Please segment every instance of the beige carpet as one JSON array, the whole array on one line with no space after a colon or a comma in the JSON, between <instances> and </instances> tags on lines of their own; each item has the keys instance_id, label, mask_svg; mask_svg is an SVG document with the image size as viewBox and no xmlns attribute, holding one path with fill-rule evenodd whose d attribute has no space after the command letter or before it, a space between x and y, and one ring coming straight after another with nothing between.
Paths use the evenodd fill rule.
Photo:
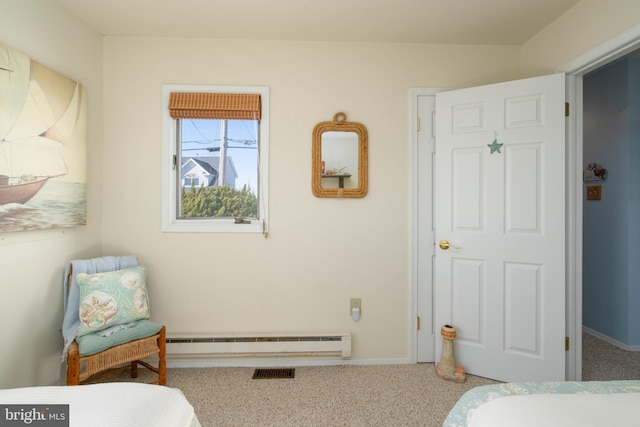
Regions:
<instances>
[{"instance_id":1,"label":"beige carpet","mask_svg":"<svg viewBox=\"0 0 640 427\"><path fill-rule=\"evenodd\" d=\"M464 392L476 386L496 382L479 377L469 376L466 383L460 384L443 380L435 375L434 364L412 364L404 365L309 367L296 367L295 379L252 379L254 368L188 368L168 370L168 385L182 390L193 405L203 427L216 426L441 426L449 410Z\"/></svg>"},{"instance_id":2,"label":"beige carpet","mask_svg":"<svg viewBox=\"0 0 640 427\"><path fill-rule=\"evenodd\" d=\"M636 351L627 351L602 340L593 335L585 332L583 335L583 381L600 380L640 380L640 352Z\"/></svg>"},{"instance_id":3,"label":"beige carpet","mask_svg":"<svg viewBox=\"0 0 640 427\"><path fill-rule=\"evenodd\" d=\"M264 426L441 426L448 412L462 394L473 387L497 382L480 377L468 376L465 384L444 381L435 375L435 364L420 364L316 367L296 367L295 379L251 379L255 368L180 368L168 369L168 386L180 388L194 407L203 427ZM583 380L640 379L640 352L631 352L620 349L585 333L583 337ZM141 370L141 380L145 380L146 370ZM131 380L125 376L119 380Z\"/></svg>"}]
</instances>

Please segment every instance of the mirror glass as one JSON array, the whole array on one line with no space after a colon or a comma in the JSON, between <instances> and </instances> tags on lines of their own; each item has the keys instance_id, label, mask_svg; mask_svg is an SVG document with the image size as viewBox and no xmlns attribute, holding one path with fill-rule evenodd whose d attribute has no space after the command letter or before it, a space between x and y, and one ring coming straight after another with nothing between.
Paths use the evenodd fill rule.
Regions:
<instances>
[{"instance_id":1,"label":"mirror glass","mask_svg":"<svg viewBox=\"0 0 640 427\"><path fill-rule=\"evenodd\" d=\"M363 124L355 122L347 122L345 113L335 113L333 121L321 122L314 127L312 153L312 187L313 193L316 197L355 198L364 197L367 192L367 131Z\"/></svg>"},{"instance_id":2,"label":"mirror glass","mask_svg":"<svg viewBox=\"0 0 640 427\"><path fill-rule=\"evenodd\" d=\"M321 184L323 188L357 188L358 184L358 135L354 132L327 131L322 133L322 159L323 165Z\"/></svg>"}]
</instances>

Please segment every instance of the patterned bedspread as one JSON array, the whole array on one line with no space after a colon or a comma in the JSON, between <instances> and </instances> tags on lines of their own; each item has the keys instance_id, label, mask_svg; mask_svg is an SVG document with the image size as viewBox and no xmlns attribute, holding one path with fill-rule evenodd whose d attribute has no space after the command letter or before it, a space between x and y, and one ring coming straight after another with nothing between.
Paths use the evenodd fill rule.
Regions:
<instances>
[{"instance_id":1,"label":"patterned bedspread","mask_svg":"<svg viewBox=\"0 0 640 427\"><path fill-rule=\"evenodd\" d=\"M640 381L634 380L620 381L558 382L530 382L497 384L477 387L465 393L451 410L442 427L459 427L466 426L474 411L486 402L505 396L536 394L607 394L630 393L640 393Z\"/></svg>"}]
</instances>

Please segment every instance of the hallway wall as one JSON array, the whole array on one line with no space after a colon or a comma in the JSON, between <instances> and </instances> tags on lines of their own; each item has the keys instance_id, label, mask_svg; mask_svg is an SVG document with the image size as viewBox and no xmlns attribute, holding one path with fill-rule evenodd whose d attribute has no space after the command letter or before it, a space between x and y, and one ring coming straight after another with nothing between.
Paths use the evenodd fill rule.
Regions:
<instances>
[{"instance_id":1,"label":"hallway wall","mask_svg":"<svg viewBox=\"0 0 640 427\"><path fill-rule=\"evenodd\" d=\"M640 199L636 186L629 184L638 181L639 174L636 166L640 157L638 133L633 114L637 114L640 97L633 76L637 75L637 59L622 59L584 76L584 166L593 162L601 164L608 170L607 180L600 182L586 182L584 186L583 297L583 325L626 346L640 345L640 323L634 307L640 306L640 276L636 260L640 254L638 247L638 206ZM602 201L586 201L586 187L593 184L602 186Z\"/></svg>"}]
</instances>

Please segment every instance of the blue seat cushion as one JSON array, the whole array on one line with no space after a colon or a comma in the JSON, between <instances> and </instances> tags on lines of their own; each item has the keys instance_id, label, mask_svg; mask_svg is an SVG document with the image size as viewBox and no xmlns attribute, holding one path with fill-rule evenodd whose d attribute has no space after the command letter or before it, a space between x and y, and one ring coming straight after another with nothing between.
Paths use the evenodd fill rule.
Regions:
<instances>
[{"instance_id":1,"label":"blue seat cushion","mask_svg":"<svg viewBox=\"0 0 640 427\"><path fill-rule=\"evenodd\" d=\"M78 343L80 356L86 356L98 353L109 348L132 341L142 338L148 337L156 334L161 330L162 325L146 320L140 320L135 322L132 327L114 332L108 336L102 336L96 332L87 334L75 339Z\"/></svg>"}]
</instances>

